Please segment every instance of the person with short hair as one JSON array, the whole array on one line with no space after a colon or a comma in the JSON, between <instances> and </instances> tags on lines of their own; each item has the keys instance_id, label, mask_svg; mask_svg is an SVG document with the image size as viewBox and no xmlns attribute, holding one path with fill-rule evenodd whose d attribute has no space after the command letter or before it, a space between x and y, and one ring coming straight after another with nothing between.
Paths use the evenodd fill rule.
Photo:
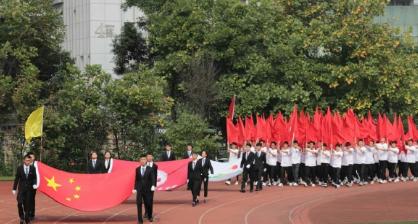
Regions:
<instances>
[{"instance_id":1,"label":"person with short hair","mask_svg":"<svg viewBox=\"0 0 418 224\"><path fill-rule=\"evenodd\" d=\"M331 154L330 149L327 149L327 146L324 142L320 148L321 148L320 154L321 152L322 156L321 162L322 176L322 181L323 179L322 187L327 188L328 177L330 162Z\"/></svg>"},{"instance_id":2,"label":"person with short hair","mask_svg":"<svg viewBox=\"0 0 418 224\"><path fill-rule=\"evenodd\" d=\"M364 146L364 142L361 138L358 142L358 146L357 144L355 144L356 154L358 165L358 170L359 176L360 181L359 186L361 186L365 185L365 179L366 173L365 175L366 161L366 149Z\"/></svg>"},{"instance_id":3,"label":"person with short hair","mask_svg":"<svg viewBox=\"0 0 418 224\"><path fill-rule=\"evenodd\" d=\"M341 144L336 144L335 149L330 149L333 150L331 154L332 156L331 165L333 168L333 184L335 187L336 188L340 188L340 177L339 177L341 169L341 162L343 154L342 150L341 149Z\"/></svg>"},{"instance_id":4,"label":"person with short hair","mask_svg":"<svg viewBox=\"0 0 418 224\"><path fill-rule=\"evenodd\" d=\"M272 141L270 145L272 147L268 147L267 152L266 151L267 156L266 161L267 159L266 165L270 168L266 171L269 172L270 180L269 178L268 186L274 185L278 184L277 183L276 166L280 164L277 164L277 158L278 156L276 142Z\"/></svg>"},{"instance_id":5,"label":"person with short hair","mask_svg":"<svg viewBox=\"0 0 418 224\"><path fill-rule=\"evenodd\" d=\"M342 163L341 173L341 177L343 180L343 184L346 183L346 186L351 187L353 183L353 179L352 178L353 174L354 158L354 150L355 149L351 148L351 144L350 142L346 142L345 147L342 148L342 151L343 155L341 159Z\"/></svg>"},{"instance_id":6,"label":"person with short hair","mask_svg":"<svg viewBox=\"0 0 418 224\"><path fill-rule=\"evenodd\" d=\"M188 163L187 186L188 190L191 190L192 196L192 206L195 207L198 203L199 202L197 198L201 188L202 177L203 175L203 169L202 164L203 163L199 162L197 154L194 152L192 154L192 158L193 160Z\"/></svg>"},{"instance_id":7,"label":"person with short hair","mask_svg":"<svg viewBox=\"0 0 418 224\"><path fill-rule=\"evenodd\" d=\"M135 179L134 190L131 192L136 194L137 213L138 223L141 224L143 223L142 212L142 203L144 203L145 211L147 211L147 215L150 222L153 222L152 211L153 213L153 208L152 204L153 202L151 198L152 193L155 189L156 177L154 172L153 172L151 167L147 166L147 160L146 155L141 155L140 160L141 166L137 167L135 173Z\"/></svg>"},{"instance_id":8,"label":"person with short hair","mask_svg":"<svg viewBox=\"0 0 418 224\"><path fill-rule=\"evenodd\" d=\"M406 151L407 150L405 154L404 167L401 181L406 181L409 179L408 176L408 167L414 177L414 181L418 180L417 179L416 176L418 176L415 172L415 153L417 150L415 146L413 144L413 140L411 139L409 140L408 141L408 145L405 146Z\"/></svg>"},{"instance_id":9,"label":"person with short hair","mask_svg":"<svg viewBox=\"0 0 418 224\"><path fill-rule=\"evenodd\" d=\"M105 154L105 159L104 159L101 173L108 173L112 170L110 169L112 166L113 160L111 156L111 152L110 151L106 151Z\"/></svg>"},{"instance_id":10,"label":"person with short hair","mask_svg":"<svg viewBox=\"0 0 418 224\"><path fill-rule=\"evenodd\" d=\"M378 151L378 155L380 167L379 173L380 183L383 184L387 183L386 173L388 156L388 145L386 142L386 138L384 137L381 138L381 143L378 143L377 142L376 147Z\"/></svg>"},{"instance_id":11,"label":"person with short hair","mask_svg":"<svg viewBox=\"0 0 418 224\"><path fill-rule=\"evenodd\" d=\"M391 145L388 149L388 160L389 178L388 176L389 182L398 182L399 180L396 176L396 170L398 159L399 149L397 146L397 141L393 141L392 140Z\"/></svg>"},{"instance_id":12,"label":"person with short hair","mask_svg":"<svg viewBox=\"0 0 418 224\"><path fill-rule=\"evenodd\" d=\"M294 139L293 144L290 148L292 161L292 170L294 181L293 186L298 186L299 180L299 170L301 161L301 157L302 151L301 153L301 148L298 143L299 142L295 140Z\"/></svg>"},{"instance_id":13,"label":"person with short hair","mask_svg":"<svg viewBox=\"0 0 418 224\"><path fill-rule=\"evenodd\" d=\"M374 156L375 150L374 145L374 141L371 140L369 144L369 146L365 146L366 150L366 173L367 173L366 177L368 176L370 179L370 184L374 184L375 171L374 170L375 165L374 164ZM366 180L367 181L368 181L367 177Z\"/></svg>"},{"instance_id":14,"label":"person with short hair","mask_svg":"<svg viewBox=\"0 0 418 224\"><path fill-rule=\"evenodd\" d=\"M229 153L229 158L228 162L231 163L233 163L240 159L240 155L241 153L239 148L238 150L237 144L238 143L234 142L230 145L232 146L227 145L227 149ZM224 184L231 185L231 178L224 182L226 183ZM238 185L239 175L237 175L235 185Z\"/></svg>"},{"instance_id":15,"label":"person with short hair","mask_svg":"<svg viewBox=\"0 0 418 224\"><path fill-rule=\"evenodd\" d=\"M256 146L255 158L254 165L254 169L256 177L256 191L258 191L262 190L262 182L261 178L264 172L266 172L266 153L261 150L262 144L263 143L257 143Z\"/></svg>"},{"instance_id":16,"label":"person with short hair","mask_svg":"<svg viewBox=\"0 0 418 224\"><path fill-rule=\"evenodd\" d=\"M292 180L293 182L292 171L292 163L291 150L287 141L285 141L281 150L280 148L281 159L282 157L281 162L280 167L281 165L280 172L280 182L278 186L280 187L284 186L285 182L285 172L287 175L287 181L289 186L291 186L293 185Z\"/></svg>"},{"instance_id":17,"label":"person with short hair","mask_svg":"<svg viewBox=\"0 0 418 224\"><path fill-rule=\"evenodd\" d=\"M187 146L187 149L182 158L183 159L188 159L192 157L193 149L192 151L193 147L191 143L190 142Z\"/></svg>"},{"instance_id":18,"label":"person with short hair","mask_svg":"<svg viewBox=\"0 0 418 224\"><path fill-rule=\"evenodd\" d=\"M40 181L38 167L34 152L28 152L27 155L29 155L31 158L31 166L33 166L35 168L37 177L37 187L39 187ZM31 205L30 216L30 220L34 220L35 218L35 207L36 203L35 201L37 189L33 189L33 191L31 195Z\"/></svg>"},{"instance_id":19,"label":"person with short hair","mask_svg":"<svg viewBox=\"0 0 418 224\"><path fill-rule=\"evenodd\" d=\"M317 150L315 147L315 143L312 141L310 141L308 146L305 150L305 171L304 182L304 186L307 187L308 181L309 181L312 187L315 187L315 178L316 158Z\"/></svg>"},{"instance_id":20,"label":"person with short hair","mask_svg":"<svg viewBox=\"0 0 418 224\"><path fill-rule=\"evenodd\" d=\"M254 192L253 191L254 177L254 165L255 155L251 150L252 145L248 142L245 147L245 151L242 155L240 166L243 170L242 183L240 192L245 194L245 188L249 175L250 183L250 193Z\"/></svg>"},{"instance_id":21,"label":"person with short hair","mask_svg":"<svg viewBox=\"0 0 418 224\"><path fill-rule=\"evenodd\" d=\"M96 152L94 151L92 152L91 153L91 159L89 161L87 165L87 173L92 174L100 174L102 172L103 166L102 162L97 158L98 156Z\"/></svg>"},{"instance_id":22,"label":"person with short hair","mask_svg":"<svg viewBox=\"0 0 418 224\"><path fill-rule=\"evenodd\" d=\"M37 189L37 176L35 167L30 165L32 160L30 155L24 156L23 164L18 167L16 171L13 187L12 191L13 195L16 195L16 189L18 189L17 196L18 208L18 212L20 220L20 224L24 221L28 224L30 223L30 216L32 201L31 201L34 188Z\"/></svg>"},{"instance_id":23,"label":"person with short hair","mask_svg":"<svg viewBox=\"0 0 418 224\"><path fill-rule=\"evenodd\" d=\"M175 153L170 149L172 149L171 145L167 143L165 147L166 151L165 151L161 153L161 161L171 161L176 160L176 158Z\"/></svg>"},{"instance_id":24,"label":"person with short hair","mask_svg":"<svg viewBox=\"0 0 418 224\"><path fill-rule=\"evenodd\" d=\"M206 203L206 198L208 195L208 185L209 179L214 173L214 171L210 160L207 156L207 154L205 150L203 150L201 154L202 154L202 156L199 161L202 163L202 167L203 171L202 175L203 179L204 191L204 203ZM200 192L199 190L198 196L200 196ZM212 174L209 174L209 170L210 172Z\"/></svg>"},{"instance_id":25,"label":"person with short hair","mask_svg":"<svg viewBox=\"0 0 418 224\"><path fill-rule=\"evenodd\" d=\"M150 152L149 151L146 155L147 162L147 166L151 168L153 173L154 173L155 179L154 185L153 186L157 187L158 185L157 181L158 179L158 166L154 163L153 159L154 160L153 154ZM153 207L153 203L154 195L155 191L152 191L150 196L151 204L149 207L145 207L145 213L143 217L144 218L148 218L153 217L148 214L150 214L152 215L152 212L149 212L148 209Z\"/></svg>"}]
</instances>

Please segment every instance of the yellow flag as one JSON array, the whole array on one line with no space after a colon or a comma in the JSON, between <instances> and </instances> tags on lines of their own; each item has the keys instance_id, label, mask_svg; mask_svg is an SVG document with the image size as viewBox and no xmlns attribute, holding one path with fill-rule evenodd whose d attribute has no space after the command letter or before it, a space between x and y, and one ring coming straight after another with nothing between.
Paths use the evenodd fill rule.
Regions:
<instances>
[{"instance_id":1,"label":"yellow flag","mask_svg":"<svg viewBox=\"0 0 418 224\"><path fill-rule=\"evenodd\" d=\"M38 137L42 136L43 122L43 113L44 105L33 112L31 113L26 122L25 127L25 138L28 144L31 140L34 137Z\"/></svg>"}]
</instances>

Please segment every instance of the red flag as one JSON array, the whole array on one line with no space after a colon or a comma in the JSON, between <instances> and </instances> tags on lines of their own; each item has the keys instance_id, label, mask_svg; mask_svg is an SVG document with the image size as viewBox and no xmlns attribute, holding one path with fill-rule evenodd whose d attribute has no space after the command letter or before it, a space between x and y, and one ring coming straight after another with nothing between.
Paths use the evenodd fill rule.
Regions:
<instances>
[{"instance_id":1,"label":"red flag","mask_svg":"<svg viewBox=\"0 0 418 224\"><path fill-rule=\"evenodd\" d=\"M385 113L383 116L383 123L385 127L384 129L385 131L385 136L388 141L390 141L394 140L394 137L393 126L387 117Z\"/></svg>"},{"instance_id":2,"label":"red flag","mask_svg":"<svg viewBox=\"0 0 418 224\"><path fill-rule=\"evenodd\" d=\"M245 120L245 140L248 141L255 140L256 132L256 130L253 121L252 116L252 114L250 118L246 117Z\"/></svg>"},{"instance_id":3,"label":"red flag","mask_svg":"<svg viewBox=\"0 0 418 224\"><path fill-rule=\"evenodd\" d=\"M266 139L266 144L267 142L271 143L273 141L277 141L273 139L273 127L272 129L273 123L273 117L272 113L266 121L265 125Z\"/></svg>"},{"instance_id":4,"label":"red flag","mask_svg":"<svg viewBox=\"0 0 418 224\"><path fill-rule=\"evenodd\" d=\"M232 119L227 118L227 141L230 143L235 142L237 143L239 139L239 131L237 127L235 126L231 120Z\"/></svg>"},{"instance_id":5,"label":"red flag","mask_svg":"<svg viewBox=\"0 0 418 224\"><path fill-rule=\"evenodd\" d=\"M294 109L291 115L290 114L289 123L289 133L290 137L294 140L298 140L300 141L298 134L298 127L299 121L297 109L297 105L294 105Z\"/></svg>"},{"instance_id":6,"label":"red flag","mask_svg":"<svg viewBox=\"0 0 418 224\"><path fill-rule=\"evenodd\" d=\"M243 122L241 118L241 116L239 116L238 123L237 122L238 134L239 132L238 136L238 140L237 144L240 148L245 140L245 128Z\"/></svg>"},{"instance_id":7,"label":"red flag","mask_svg":"<svg viewBox=\"0 0 418 224\"><path fill-rule=\"evenodd\" d=\"M400 114L398 118L397 129L397 137L398 145L397 145L399 149L399 154L401 151L405 151L405 147L404 149L406 139L405 138L403 122L402 121L401 116Z\"/></svg>"},{"instance_id":8,"label":"red flag","mask_svg":"<svg viewBox=\"0 0 418 224\"><path fill-rule=\"evenodd\" d=\"M342 126L343 124L342 120L338 112L338 115L334 117L334 119L332 123L332 141L333 143L337 143L344 144L345 142L344 135L343 137L342 131L342 127L340 127L340 125ZM339 123L342 122L342 124Z\"/></svg>"},{"instance_id":9,"label":"red flag","mask_svg":"<svg viewBox=\"0 0 418 224\"><path fill-rule=\"evenodd\" d=\"M378 129L376 124L375 123L373 118L372 118L370 110L369 110L367 122L369 130L368 137L371 140L377 141L379 136L378 133Z\"/></svg>"},{"instance_id":10,"label":"red flag","mask_svg":"<svg viewBox=\"0 0 418 224\"><path fill-rule=\"evenodd\" d=\"M229 113L228 118L232 120L234 116L235 106L235 98L236 96L234 95L230 104L229 109Z\"/></svg>"},{"instance_id":11,"label":"red flag","mask_svg":"<svg viewBox=\"0 0 418 224\"><path fill-rule=\"evenodd\" d=\"M267 137L267 134L265 129L266 127L266 122L263 117L257 116L257 120L256 131L257 132L256 139L261 140L262 140L266 141Z\"/></svg>"},{"instance_id":12,"label":"red flag","mask_svg":"<svg viewBox=\"0 0 418 224\"><path fill-rule=\"evenodd\" d=\"M379 111L377 122L377 137L380 139L384 137L386 137L386 133L385 128L384 121Z\"/></svg>"},{"instance_id":13,"label":"red flag","mask_svg":"<svg viewBox=\"0 0 418 224\"><path fill-rule=\"evenodd\" d=\"M417 128L415 124L412 116L410 116L411 124L412 131L413 135L413 138L411 139L418 140L418 132Z\"/></svg>"},{"instance_id":14,"label":"red flag","mask_svg":"<svg viewBox=\"0 0 418 224\"><path fill-rule=\"evenodd\" d=\"M329 147L332 143L333 145L332 136L332 124L333 122L332 113L330 109L330 107L328 107L327 113L323 119L321 131L322 131L322 142L327 144Z\"/></svg>"}]
</instances>

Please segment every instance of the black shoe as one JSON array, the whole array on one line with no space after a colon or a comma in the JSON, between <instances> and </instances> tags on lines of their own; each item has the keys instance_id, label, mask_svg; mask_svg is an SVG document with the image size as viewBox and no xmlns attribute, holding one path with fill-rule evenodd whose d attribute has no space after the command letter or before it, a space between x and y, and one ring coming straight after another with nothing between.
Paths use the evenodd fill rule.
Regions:
<instances>
[{"instance_id":1,"label":"black shoe","mask_svg":"<svg viewBox=\"0 0 418 224\"><path fill-rule=\"evenodd\" d=\"M30 219L30 220L34 220L35 218L35 216L31 216Z\"/></svg>"},{"instance_id":2,"label":"black shoe","mask_svg":"<svg viewBox=\"0 0 418 224\"><path fill-rule=\"evenodd\" d=\"M149 221L152 222L154 221L152 216L151 218L150 216Z\"/></svg>"},{"instance_id":3,"label":"black shoe","mask_svg":"<svg viewBox=\"0 0 418 224\"><path fill-rule=\"evenodd\" d=\"M29 220L25 222L27 223L25 224L30 224L30 220Z\"/></svg>"},{"instance_id":4,"label":"black shoe","mask_svg":"<svg viewBox=\"0 0 418 224\"><path fill-rule=\"evenodd\" d=\"M143 217L144 218L148 218L148 214L146 212Z\"/></svg>"},{"instance_id":5,"label":"black shoe","mask_svg":"<svg viewBox=\"0 0 418 224\"><path fill-rule=\"evenodd\" d=\"M199 203L199 199L197 199L196 202L197 205Z\"/></svg>"},{"instance_id":6,"label":"black shoe","mask_svg":"<svg viewBox=\"0 0 418 224\"><path fill-rule=\"evenodd\" d=\"M196 203L194 201L192 204L192 207L195 207L196 205Z\"/></svg>"},{"instance_id":7,"label":"black shoe","mask_svg":"<svg viewBox=\"0 0 418 224\"><path fill-rule=\"evenodd\" d=\"M206 199L204 199L204 203L206 203Z\"/></svg>"},{"instance_id":8,"label":"black shoe","mask_svg":"<svg viewBox=\"0 0 418 224\"><path fill-rule=\"evenodd\" d=\"M143 224L143 220L139 220L141 221L138 221L138 224Z\"/></svg>"},{"instance_id":9,"label":"black shoe","mask_svg":"<svg viewBox=\"0 0 418 224\"><path fill-rule=\"evenodd\" d=\"M23 224L24 220L22 219L20 219L20 224Z\"/></svg>"},{"instance_id":10,"label":"black shoe","mask_svg":"<svg viewBox=\"0 0 418 224\"><path fill-rule=\"evenodd\" d=\"M245 193L245 190L242 189L238 192Z\"/></svg>"},{"instance_id":11,"label":"black shoe","mask_svg":"<svg viewBox=\"0 0 418 224\"><path fill-rule=\"evenodd\" d=\"M259 191L258 187L257 189L256 187L255 191Z\"/></svg>"},{"instance_id":12,"label":"black shoe","mask_svg":"<svg viewBox=\"0 0 418 224\"><path fill-rule=\"evenodd\" d=\"M254 190L250 190L250 193L254 192L252 191Z\"/></svg>"}]
</instances>

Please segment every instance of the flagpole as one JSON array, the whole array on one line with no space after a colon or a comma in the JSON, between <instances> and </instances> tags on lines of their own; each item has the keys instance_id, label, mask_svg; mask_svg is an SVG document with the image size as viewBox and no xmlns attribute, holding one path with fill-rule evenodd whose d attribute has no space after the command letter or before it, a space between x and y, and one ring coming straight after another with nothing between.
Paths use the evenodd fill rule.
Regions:
<instances>
[{"instance_id":1,"label":"flagpole","mask_svg":"<svg viewBox=\"0 0 418 224\"><path fill-rule=\"evenodd\" d=\"M42 121L41 130L41 134L40 149L40 157L39 159L41 163L42 161L42 150L43 146L42 148L43 142L43 136L42 138L43 132L43 126L44 110L44 105L42 105Z\"/></svg>"}]
</instances>

